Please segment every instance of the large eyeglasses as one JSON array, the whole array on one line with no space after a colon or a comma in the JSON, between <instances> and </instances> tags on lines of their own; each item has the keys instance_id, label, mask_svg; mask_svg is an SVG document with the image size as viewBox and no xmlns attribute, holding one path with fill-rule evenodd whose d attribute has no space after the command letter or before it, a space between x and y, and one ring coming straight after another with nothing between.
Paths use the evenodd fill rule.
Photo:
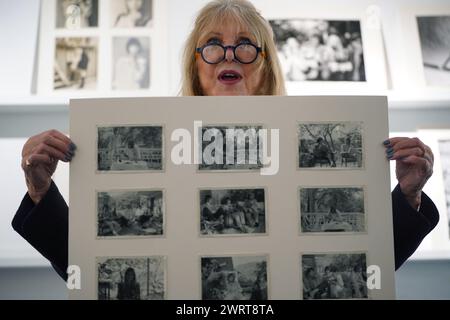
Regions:
<instances>
[{"instance_id":1,"label":"large eyeglasses","mask_svg":"<svg viewBox=\"0 0 450 320\"><path fill-rule=\"evenodd\" d=\"M265 53L263 52L261 47L257 47L257 46L251 43L241 43L236 46L224 46L218 43L210 43L196 49L196 53L201 55L202 59L209 64L217 64L223 61L226 57L226 53L228 49L233 49L234 59L240 63L245 64L250 64L254 62L257 58L259 53L265 58Z\"/></svg>"}]
</instances>

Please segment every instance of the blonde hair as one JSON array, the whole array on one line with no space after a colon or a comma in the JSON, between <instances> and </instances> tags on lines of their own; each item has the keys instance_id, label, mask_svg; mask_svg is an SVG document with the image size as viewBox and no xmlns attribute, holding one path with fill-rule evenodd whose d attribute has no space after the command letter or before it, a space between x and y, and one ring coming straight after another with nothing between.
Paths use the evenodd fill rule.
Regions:
<instances>
[{"instance_id":1,"label":"blonde hair","mask_svg":"<svg viewBox=\"0 0 450 320\"><path fill-rule=\"evenodd\" d=\"M262 76L260 87L255 94L258 95L285 95L285 89L283 76L278 58L272 29L269 24L256 9L253 4L246 0L215 0L210 2L200 10L195 22L194 28L191 32L186 42L183 58L181 95L186 96L192 96L203 95L197 70L195 53L202 35L209 31L212 26L219 25L226 20L231 19L239 25L248 28L248 32L253 35L264 53L264 59L259 58L256 62L258 70Z\"/></svg>"}]
</instances>

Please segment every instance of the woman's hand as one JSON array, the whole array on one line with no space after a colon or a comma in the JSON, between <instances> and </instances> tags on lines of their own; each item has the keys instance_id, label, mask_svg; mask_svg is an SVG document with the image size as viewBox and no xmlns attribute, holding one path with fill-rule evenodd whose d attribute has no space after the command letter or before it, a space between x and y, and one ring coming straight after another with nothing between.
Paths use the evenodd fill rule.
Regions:
<instances>
[{"instance_id":1,"label":"woman's hand","mask_svg":"<svg viewBox=\"0 0 450 320\"><path fill-rule=\"evenodd\" d=\"M396 137L383 141L386 148L386 155L389 160L396 160L396 174L402 192L411 206L416 209L420 208L422 190L426 182L431 176L433 172L434 156L432 150L417 138Z\"/></svg>"},{"instance_id":2,"label":"woman's hand","mask_svg":"<svg viewBox=\"0 0 450 320\"><path fill-rule=\"evenodd\" d=\"M51 184L51 178L57 167L58 160L69 162L73 158L76 147L69 138L60 132L55 130L50 130L34 136L28 139L23 148L22 153L22 168L25 173L26 183L28 190L28 194L35 204L39 203L41 199L45 196Z\"/></svg>"}]
</instances>

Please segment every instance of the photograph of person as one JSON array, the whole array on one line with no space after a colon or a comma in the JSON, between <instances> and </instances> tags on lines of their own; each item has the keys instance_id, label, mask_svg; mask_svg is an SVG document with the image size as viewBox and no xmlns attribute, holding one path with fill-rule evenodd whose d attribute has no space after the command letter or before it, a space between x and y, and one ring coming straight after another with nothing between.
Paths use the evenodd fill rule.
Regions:
<instances>
[{"instance_id":1,"label":"photograph of person","mask_svg":"<svg viewBox=\"0 0 450 320\"><path fill-rule=\"evenodd\" d=\"M161 300L165 299L166 288L165 279L165 258L161 256L152 256L150 257L99 257L96 262L97 266L98 300Z\"/></svg>"},{"instance_id":2,"label":"photograph of person","mask_svg":"<svg viewBox=\"0 0 450 320\"><path fill-rule=\"evenodd\" d=\"M163 220L164 222L163 195L162 191L119 191L97 192L97 215L98 219L97 226L97 236L102 237L129 236L163 235L164 227Z\"/></svg>"},{"instance_id":3,"label":"photograph of person","mask_svg":"<svg viewBox=\"0 0 450 320\"><path fill-rule=\"evenodd\" d=\"M364 62L364 57L360 21L342 21L314 19L288 19L286 20L271 20L270 23L275 35L278 54L286 81L366 81Z\"/></svg>"},{"instance_id":4,"label":"photograph of person","mask_svg":"<svg viewBox=\"0 0 450 320\"><path fill-rule=\"evenodd\" d=\"M253 4L247 0L216 0L206 3L197 15L196 21L185 43L183 58L180 62L183 68L180 94L184 96L286 95L285 84L270 24L259 13ZM59 161L70 162L76 154L76 142L57 130L48 130L30 137L24 145L21 155L27 190L12 222L13 228L51 262L62 278L67 279L68 253L68 206L52 179L53 174ZM431 199L421 190L433 173L433 151L419 139L406 137L394 137L380 142L385 148L381 151L390 161L395 161L398 184L392 192L393 224L395 251L395 269L400 268L439 221L439 212Z\"/></svg>"},{"instance_id":5,"label":"photograph of person","mask_svg":"<svg viewBox=\"0 0 450 320\"><path fill-rule=\"evenodd\" d=\"M300 231L304 233L313 232L338 232L342 233L351 232L365 232L365 226L364 193L363 187L357 187L347 188L342 187L338 188L300 188L300 214L301 220L300 227Z\"/></svg>"},{"instance_id":6,"label":"photograph of person","mask_svg":"<svg viewBox=\"0 0 450 320\"><path fill-rule=\"evenodd\" d=\"M111 22L113 27L118 28L126 28L147 27L151 27L153 15L152 6L153 0L115 0L110 2L111 10Z\"/></svg>"},{"instance_id":7,"label":"photograph of person","mask_svg":"<svg viewBox=\"0 0 450 320\"><path fill-rule=\"evenodd\" d=\"M268 300L267 269L267 256L237 256L209 257L201 257L202 300Z\"/></svg>"},{"instance_id":8,"label":"photograph of person","mask_svg":"<svg viewBox=\"0 0 450 320\"><path fill-rule=\"evenodd\" d=\"M201 127L201 133L199 136L202 154L201 163L198 170L257 170L263 167L260 157L263 146L259 134L263 126L241 125L218 126L212 125L205 125Z\"/></svg>"},{"instance_id":9,"label":"photograph of person","mask_svg":"<svg viewBox=\"0 0 450 320\"><path fill-rule=\"evenodd\" d=\"M312 254L302 255L301 259L303 286L303 300L316 299L361 299L368 298L366 264L366 254L344 254Z\"/></svg>"},{"instance_id":10,"label":"photograph of person","mask_svg":"<svg viewBox=\"0 0 450 320\"><path fill-rule=\"evenodd\" d=\"M162 170L163 166L162 151L163 145L162 126L119 126L117 127L98 127L98 138L97 142L98 162L97 169L100 171L130 171L153 170Z\"/></svg>"},{"instance_id":11,"label":"photograph of person","mask_svg":"<svg viewBox=\"0 0 450 320\"><path fill-rule=\"evenodd\" d=\"M251 234L266 233L265 189L213 189L211 190L200 190L200 231L202 235L220 235Z\"/></svg>"},{"instance_id":12,"label":"photograph of person","mask_svg":"<svg viewBox=\"0 0 450 320\"><path fill-rule=\"evenodd\" d=\"M449 240L450 238L450 140L439 140L439 149L441 162L442 172L444 183L447 212L447 216L449 229Z\"/></svg>"},{"instance_id":13,"label":"photograph of person","mask_svg":"<svg viewBox=\"0 0 450 320\"><path fill-rule=\"evenodd\" d=\"M424 71L425 79L428 86L438 86L442 87L446 86L450 86L450 16L440 15L442 16L421 16L417 17L417 21L419 33Z\"/></svg>"},{"instance_id":14,"label":"photograph of person","mask_svg":"<svg viewBox=\"0 0 450 320\"><path fill-rule=\"evenodd\" d=\"M55 49L54 71L53 76L53 86L54 90L94 90L97 86L97 70L98 42L97 38L86 37L88 38L56 38Z\"/></svg>"},{"instance_id":15,"label":"photograph of person","mask_svg":"<svg viewBox=\"0 0 450 320\"><path fill-rule=\"evenodd\" d=\"M56 0L56 28L78 29L81 28L98 27L98 0Z\"/></svg>"},{"instance_id":16,"label":"photograph of person","mask_svg":"<svg viewBox=\"0 0 450 320\"><path fill-rule=\"evenodd\" d=\"M299 168L323 168L327 169L332 168L339 168L343 169L350 168L359 168L363 167L363 158L362 123L358 122L343 122L341 123L305 123L299 124L298 130L299 146Z\"/></svg>"},{"instance_id":17,"label":"photograph of person","mask_svg":"<svg viewBox=\"0 0 450 320\"><path fill-rule=\"evenodd\" d=\"M149 38L139 37L115 37L113 40L113 73L112 90L131 90L148 89L150 80L149 59L150 48L149 47Z\"/></svg>"}]
</instances>

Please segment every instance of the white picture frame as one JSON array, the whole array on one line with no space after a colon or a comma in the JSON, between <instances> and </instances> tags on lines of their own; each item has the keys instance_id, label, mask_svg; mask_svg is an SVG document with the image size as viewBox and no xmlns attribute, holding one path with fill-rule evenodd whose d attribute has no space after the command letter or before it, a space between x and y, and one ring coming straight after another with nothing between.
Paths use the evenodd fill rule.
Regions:
<instances>
[{"instance_id":1,"label":"white picture frame","mask_svg":"<svg viewBox=\"0 0 450 320\"><path fill-rule=\"evenodd\" d=\"M411 97L412 88L414 88L413 96L421 96L434 97L434 99L450 100L450 85L432 85L428 84L425 74L424 61L417 17L427 17L450 16L450 5L432 6L424 5L422 6L403 6L399 15L400 32L401 38L399 39L402 50L398 55L398 62L399 66L396 67L397 72L391 74L394 88L397 92L402 93Z\"/></svg>"},{"instance_id":2,"label":"white picture frame","mask_svg":"<svg viewBox=\"0 0 450 320\"><path fill-rule=\"evenodd\" d=\"M446 259L450 258L450 252L448 249L450 245L450 234L449 225L450 217L448 211L446 197L446 187L443 172L444 167L440 152L439 140L450 140L450 129L418 129L418 135L421 140L432 149L434 156L434 165L433 174L424 187L424 191L434 202L440 214L440 220L438 224L428 237L430 238L431 246L431 251L425 252L422 256L431 258L432 259Z\"/></svg>"},{"instance_id":3,"label":"white picture frame","mask_svg":"<svg viewBox=\"0 0 450 320\"><path fill-rule=\"evenodd\" d=\"M388 88L385 56L383 39L381 31L380 8L377 6L371 6L367 7L365 4L355 5L345 8L338 4L332 5L327 5L327 11L313 3L283 0L278 1L276 6L266 1L257 0L253 2L256 7L261 10L262 15L268 20L279 19L316 19L346 21L352 21L356 20L360 21L361 34L363 46L366 81L286 81L286 87L288 95L312 95L316 94L327 95L353 95L376 94L384 93Z\"/></svg>"},{"instance_id":4,"label":"white picture frame","mask_svg":"<svg viewBox=\"0 0 450 320\"><path fill-rule=\"evenodd\" d=\"M57 6L60 0L41 0L41 6L39 36L37 88L37 94L43 96L69 97L132 96L168 96L169 78L168 71L168 44L167 40L168 30L167 1L155 0L147 0L152 2L152 20L147 27L123 28L116 28L111 25L111 1L98 0L98 25L93 27L69 28L57 27ZM60 71L56 73L61 80L55 85L55 63L57 51L56 46L58 40L64 38L68 39L79 38L93 38L88 43L84 42L84 46L88 48L88 60L87 78L91 77L91 84L94 80L94 73L89 66L90 62L96 62L96 78L95 85L85 86L82 90L76 89L74 83L67 80L68 76ZM118 58L117 53L125 50L114 50L114 40L121 38L121 44L127 44L126 39L136 38L141 44L142 54L147 60L147 67L143 67L148 73L147 85L132 88L120 86L117 90L113 88L114 70L114 57ZM80 54L76 45L72 55ZM61 64L64 68L64 63L59 63L57 70L62 69ZM89 47L96 53L89 55ZM61 86L63 89L55 89L55 86ZM78 46L83 48L83 43Z\"/></svg>"}]
</instances>

